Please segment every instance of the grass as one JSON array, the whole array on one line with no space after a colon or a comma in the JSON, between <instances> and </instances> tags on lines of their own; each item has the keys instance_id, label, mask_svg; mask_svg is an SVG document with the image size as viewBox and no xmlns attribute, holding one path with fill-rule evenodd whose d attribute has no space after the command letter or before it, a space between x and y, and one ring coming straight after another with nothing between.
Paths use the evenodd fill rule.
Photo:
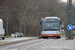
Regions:
<instances>
[{"instance_id":1,"label":"grass","mask_svg":"<svg viewBox=\"0 0 75 50\"><path fill-rule=\"evenodd\" d=\"M0 42L0 43L4 43L8 41L2 41L4 42Z\"/></svg>"},{"instance_id":2,"label":"grass","mask_svg":"<svg viewBox=\"0 0 75 50\"><path fill-rule=\"evenodd\" d=\"M7 38L12 37L8 35L6 36L4 37Z\"/></svg>"},{"instance_id":3,"label":"grass","mask_svg":"<svg viewBox=\"0 0 75 50\"><path fill-rule=\"evenodd\" d=\"M65 32L62 32L61 35L65 36L66 35Z\"/></svg>"},{"instance_id":4,"label":"grass","mask_svg":"<svg viewBox=\"0 0 75 50\"><path fill-rule=\"evenodd\" d=\"M26 37L36 37L34 36L23 36Z\"/></svg>"},{"instance_id":5,"label":"grass","mask_svg":"<svg viewBox=\"0 0 75 50\"><path fill-rule=\"evenodd\" d=\"M62 32L61 35L65 36L67 34L64 32ZM75 32L72 32L72 34L75 34Z\"/></svg>"},{"instance_id":6,"label":"grass","mask_svg":"<svg viewBox=\"0 0 75 50\"><path fill-rule=\"evenodd\" d=\"M75 34L75 30L74 32L71 33L74 34Z\"/></svg>"}]
</instances>

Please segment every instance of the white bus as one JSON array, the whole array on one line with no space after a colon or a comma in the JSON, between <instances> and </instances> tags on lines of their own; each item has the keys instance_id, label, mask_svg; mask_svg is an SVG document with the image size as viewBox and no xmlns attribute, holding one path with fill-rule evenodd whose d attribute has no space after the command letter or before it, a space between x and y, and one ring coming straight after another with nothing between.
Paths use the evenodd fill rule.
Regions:
<instances>
[{"instance_id":1,"label":"white bus","mask_svg":"<svg viewBox=\"0 0 75 50\"><path fill-rule=\"evenodd\" d=\"M56 17L44 17L46 18L42 18L40 23L42 27L41 37L44 37L42 38L47 37L55 37L60 38L61 36L61 23L60 18Z\"/></svg>"},{"instance_id":2,"label":"white bus","mask_svg":"<svg viewBox=\"0 0 75 50\"><path fill-rule=\"evenodd\" d=\"M4 20L0 19L0 39L1 37L4 41L5 37L4 34L5 36L5 29L3 27L3 21Z\"/></svg>"}]
</instances>

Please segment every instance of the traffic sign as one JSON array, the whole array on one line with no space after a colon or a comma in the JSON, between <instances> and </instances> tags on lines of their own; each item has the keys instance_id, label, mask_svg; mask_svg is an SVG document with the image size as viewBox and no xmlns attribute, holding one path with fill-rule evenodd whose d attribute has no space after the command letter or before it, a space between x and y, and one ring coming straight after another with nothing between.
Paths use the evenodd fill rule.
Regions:
<instances>
[{"instance_id":1,"label":"traffic sign","mask_svg":"<svg viewBox=\"0 0 75 50\"><path fill-rule=\"evenodd\" d=\"M73 28L73 27L70 23L67 27L68 30L72 30Z\"/></svg>"}]
</instances>

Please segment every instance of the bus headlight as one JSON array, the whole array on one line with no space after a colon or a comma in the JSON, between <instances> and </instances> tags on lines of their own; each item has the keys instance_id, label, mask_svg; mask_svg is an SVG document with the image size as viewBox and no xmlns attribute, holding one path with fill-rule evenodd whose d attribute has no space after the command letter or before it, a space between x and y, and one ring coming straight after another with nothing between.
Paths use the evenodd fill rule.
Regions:
<instances>
[{"instance_id":1,"label":"bus headlight","mask_svg":"<svg viewBox=\"0 0 75 50\"><path fill-rule=\"evenodd\" d=\"M56 32L59 33L59 32L60 31Z\"/></svg>"},{"instance_id":2,"label":"bus headlight","mask_svg":"<svg viewBox=\"0 0 75 50\"><path fill-rule=\"evenodd\" d=\"M44 31L42 31L42 34L44 34Z\"/></svg>"}]
</instances>

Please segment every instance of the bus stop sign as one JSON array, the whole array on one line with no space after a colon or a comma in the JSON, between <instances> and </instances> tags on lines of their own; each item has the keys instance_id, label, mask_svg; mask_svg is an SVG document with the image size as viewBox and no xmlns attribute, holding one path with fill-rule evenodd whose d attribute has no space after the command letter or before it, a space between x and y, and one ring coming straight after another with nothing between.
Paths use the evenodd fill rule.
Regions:
<instances>
[{"instance_id":1,"label":"bus stop sign","mask_svg":"<svg viewBox=\"0 0 75 50\"><path fill-rule=\"evenodd\" d=\"M67 27L68 30L72 30L73 28L73 27L70 23Z\"/></svg>"}]
</instances>

